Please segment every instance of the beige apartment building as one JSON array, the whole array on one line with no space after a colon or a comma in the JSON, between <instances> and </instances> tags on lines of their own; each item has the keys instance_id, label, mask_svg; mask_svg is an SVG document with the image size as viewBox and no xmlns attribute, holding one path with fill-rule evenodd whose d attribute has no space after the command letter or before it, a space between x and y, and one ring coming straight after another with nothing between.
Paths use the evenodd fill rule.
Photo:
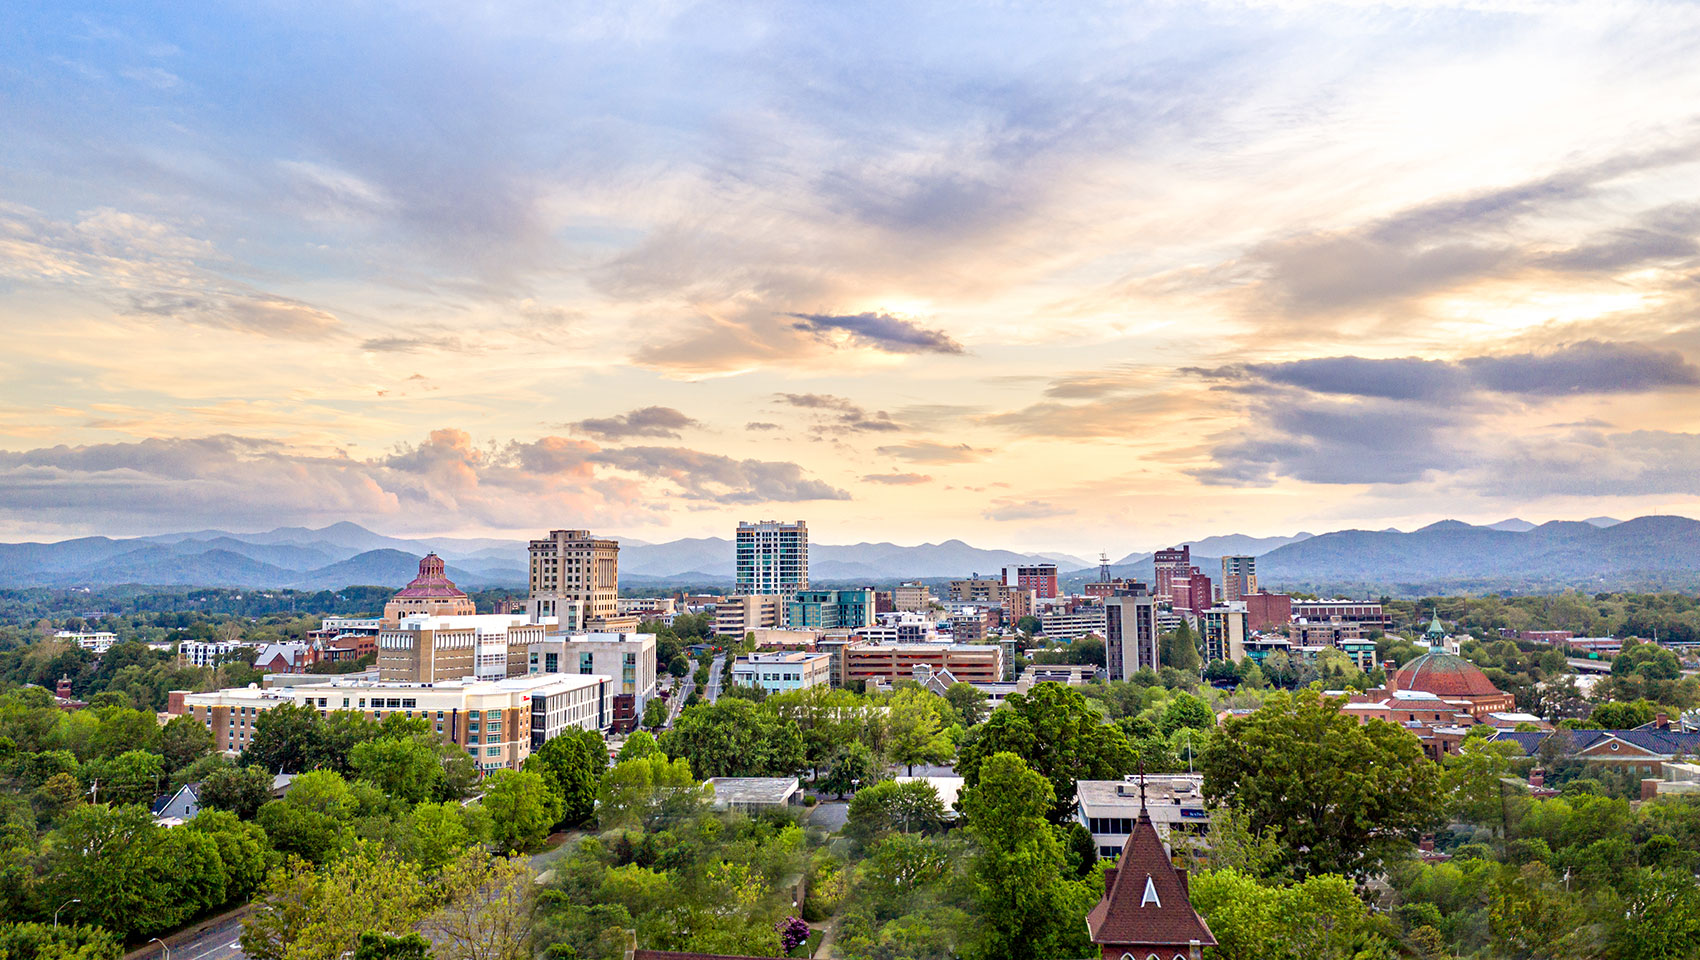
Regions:
<instances>
[{"instance_id":1,"label":"beige apartment building","mask_svg":"<svg viewBox=\"0 0 1700 960\"><path fill-rule=\"evenodd\" d=\"M723 637L742 637L751 632L782 627L786 597L775 594L747 594L723 598L715 607L715 635Z\"/></svg>"},{"instance_id":2,"label":"beige apartment building","mask_svg":"<svg viewBox=\"0 0 1700 960\"><path fill-rule=\"evenodd\" d=\"M552 530L547 538L529 541L530 593L527 611L533 621L556 619L564 631L587 629L615 629L607 623L621 621L618 597L618 540L593 537L588 530ZM635 628L637 618L633 617L629 628Z\"/></svg>"},{"instance_id":3,"label":"beige apartment building","mask_svg":"<svg viewBox=\"0 0 1700 960\"><path fill-rule=\"evenodd\" d=\"M506 678L493 681L454 681L431 683L401 683L343 680L270 689L240 688L185 695L181 709L207 726L219 751L238 754L251 743L256 720L265 711L281 704L307 705L326 713L341 710L359 712L377 721L394 712L431 721L435 732L445 741L466 749L482 771L518 769L534 748L566 729L606 730L612 715L613 682L607 677L558 674Z\"/></svg>"},{"instance_id":4,"label":"beige apartment building","mask_svg":"<svg viewBox=\"0 0 1700 960\"><path fill-rule=\"evenodd\" d=\"M998 645L972 645L937 643L889 644L855 643L843 648L844 683L880 680L893 684L897 679L913 679L917 667L924 667L933 672L948 670L957 680L974 683L1002 681L1004 672L1003 649Z\"/></svg>"},{"instance_id":5,"label":"beige apartment building","mask_svg":"<svg viewBox=\"0 0 1700 960\"><path fill-rule=\"evenodd\" d=\"M411 616L380 630L378 638L378 667L381 680L397 682L435 682L470 678L493 680L528 673L530 649L554 630L554 624L536 623L518 614L488 614L468 616Z\"/></svg>"}]
</instances>

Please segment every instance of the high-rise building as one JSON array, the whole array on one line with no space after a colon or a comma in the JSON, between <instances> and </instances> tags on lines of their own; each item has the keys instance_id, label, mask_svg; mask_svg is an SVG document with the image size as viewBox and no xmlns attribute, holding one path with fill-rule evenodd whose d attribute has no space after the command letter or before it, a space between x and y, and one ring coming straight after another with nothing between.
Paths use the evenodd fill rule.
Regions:
<instances>
[{"instance_id":1,"label":"high-rise building","mask_svg":"<svg viewBox=\"0 0 1700 960\"><path fill-rule=\"evenodd\" d=\"M735 592L740 595L777 595L786 597L809 586L809 540L806 522L800 520L792 524L775 521L739 522L735 538L736 583Z\"/></svg>"},{"instance_id":2,"label":"high-rise building","mask_svg":"<svg viewBox=\"0 0 1700 960\"><path fill-rule=\"evenodd\" d=\"M792 595L786 605L785 623L788 629L796 630L813 629L853 629L870 626L874 623L874 602L872 588L843 590L801 590Z\"/></svg>"},{"instance_id":3,"label":"high-rise building","mask_svg":"<svg viewBox=\"0 0 1700 960\"><path fill-rule=\"evenodd\" d=\"M549 618L557 619L562 632L589 628L606 629L622 626L618 605L618 540L594 538L588 530L552 530L546 539L530 540L530 595L526 611L534 622Z\"/></svg>"},{"instance_id":4,"label":"high-rise building","mask_svg":"<svg viewBox=\"0 0 1700 960\"><path fill-rule=\"evenodd\" d=\"M1109 680L1127 680L1141 669L1160 670L1158 634L1155 621L1155 599L1142 588L1135 588L1121 595L1106 598L1104 602L1106 665Z\"/></svg>"},{"instance_id":5,"label":"high-rise building","mask_svg":"<svg viewBox=\"0 0 1700 960\"><path fill-rule=\"evenodd\" d=\"M433 551L419 561L418 576L386 603L383 619L388 624L395 624L403 617L420 614L435 616L466 616L476 613L473 601L446 576L444 561Z\"/></svg>"},{"instance_id":6,"label":"high-rise building","mask_svg":"<svg viewBox=\"0 0 1700 960\"><path fill-rule=\"evenodd\" d=\"M1245 641L1247 634L1247 614L1244 604L1236 601L1204 610L1198 614L1198 627L1204 643L1206 661L1222 660L1237 663L1245 657Z\"/></svg>"},{"instance_id":7,"label":"high-rise building","mask_svg":"<svg viewBox=\"0 0 1700 960\"><path fill-rule=\"evenodd\" d=\"M1214 591L1211 578L1193 566L1185 574L1175 573L1170 578L1171 605L1177 611L1185 610L1193 613L1197 613L1214 605Z\"/></svg>"},{"instance_id":8,"label":"high-rise building","mask_svg":"<svg viewBox=\"0 0 1700 960\"><path fill-rule=\"evenodd\" d=\"M1259 591L1256 570L1256 557L1243 556L1225 556L1221 558L1221 581L1222 601L1227 602L1239 601Z\"/></svg>"},{"instance_id":9,"label":"high-rise building","mask_svg":"<svg viewBox=\"0 0 1700 960\"><path fill-rule=\"evenodd\" d=\"M1153 597L1160 602L1171 602L1173 598L1172 584L1175 579L1187 577L1191 569L1189 546L1184 545L1156 551L1153 558L1154 566Z\"/></svg>"},{"instance_id":10,"label":"high-rise building","mask_svg":"<svg viewBox=\"0 0 1700 960\"><path fill-rule=\"evenodd\" d=\"M1008 567L1003 569L1003 586L1010 588L1019 588L1032 590L1036 598L1053 599L1058 595L1056 563L1035 563Z\"/></svg>"},{"instance_id":11,"label":"high-rise building","mask_svg":"<svg viewBox=\"0 0 1700 960\"><path fill-rule=\"evenodd\" d=\"M923 583L918 581L906 581L898 585L893 592L893 606L896 611L907 612L925 612L931 609L935 601L930 589Z\"/></svg>"}]
</instances>

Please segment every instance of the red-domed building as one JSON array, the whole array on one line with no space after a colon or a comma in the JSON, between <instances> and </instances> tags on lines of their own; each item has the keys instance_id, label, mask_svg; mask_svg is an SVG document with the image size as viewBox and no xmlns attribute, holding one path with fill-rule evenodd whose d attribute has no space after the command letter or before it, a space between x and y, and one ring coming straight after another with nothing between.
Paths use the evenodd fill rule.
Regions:
<instances>
[{"instance_id":1,"label":"red-domed building","mask_svg":"<svg viewBox=\"0 0 1700 960\"><path fill-rule=\"evenodd\" d=\"M1432 694L1451 704L1465 705L1473 718L1480 720L1489 713L1515 710L1514 696L1496 688L1480 669L1463 658L1440 650L1432 650L1399 668L1389 679L1387 690L1389 694L1401 691L1417 691Z\"/></svg>"},{"instance_id":2,"label":"red-domed building","mask_svg":"<svg viewBox=\"0 0 1700 960\"><path fill-rule=\"evenodd\" d=\"M422 614L437 616L474 615L476 611L473 601L446 576L444 561L433 552L420 560L418 576L392 598L386 605L383 620L392 625L407 616Z\"/></svg>"}]
</instances>

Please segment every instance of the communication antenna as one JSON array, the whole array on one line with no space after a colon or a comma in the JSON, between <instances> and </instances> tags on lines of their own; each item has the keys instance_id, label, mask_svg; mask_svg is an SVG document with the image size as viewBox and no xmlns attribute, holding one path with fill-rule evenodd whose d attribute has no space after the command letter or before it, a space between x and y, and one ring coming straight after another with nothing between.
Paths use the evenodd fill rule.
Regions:
<instances>
[{"instance_id":1,"label":"communication antenna","mask_svg":"<svg viewBox=\"0 0 1700 960\"><path fill-rule=\"evenodd\" d=\"M1106 552L1101 551L1099 559L1100 575L1100 582L1107 583L1111 580L1111 576L1110 561Z\"/></svg>"}]
</instances>

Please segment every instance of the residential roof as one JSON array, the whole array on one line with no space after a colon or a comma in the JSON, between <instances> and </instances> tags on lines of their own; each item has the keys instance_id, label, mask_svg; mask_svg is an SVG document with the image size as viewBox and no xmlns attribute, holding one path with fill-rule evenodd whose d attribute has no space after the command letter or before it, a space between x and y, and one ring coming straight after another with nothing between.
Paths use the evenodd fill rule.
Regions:
<instances>
[{"instance_id":1,"label":"residential roof","mask_svg":"<svg viewBox=\"0 0 1700 960\"><path fill-rule=\"evenodd\" d=\"M1670 756L1700 752L1700 734L1659 729L1633 729L1629 730L1586 730L1523 732L1498 732L1492 739L1517 742L1526 755L1534 755L1546 738L1561 733L1568 733L1578 751L1587 749L1608 738L1617 739L1653 753Z\"/></svg>"},{"instance_id":2,"label":"residential roof","mask_svg":"<svg viewBox=\"0 0 1700 960\"><path fill-rule=\"evenodd\" d=\"M1112 875L1106 870L1106 894L1088 915L1087 922L1092 942L1102 945L1185 945L1196 942L1203 946L1213 946L1217 943L1206 922L1191 906L1184 880L1173 864L1147 812L1141 811Z\"/></svg>"}]
</instances>

